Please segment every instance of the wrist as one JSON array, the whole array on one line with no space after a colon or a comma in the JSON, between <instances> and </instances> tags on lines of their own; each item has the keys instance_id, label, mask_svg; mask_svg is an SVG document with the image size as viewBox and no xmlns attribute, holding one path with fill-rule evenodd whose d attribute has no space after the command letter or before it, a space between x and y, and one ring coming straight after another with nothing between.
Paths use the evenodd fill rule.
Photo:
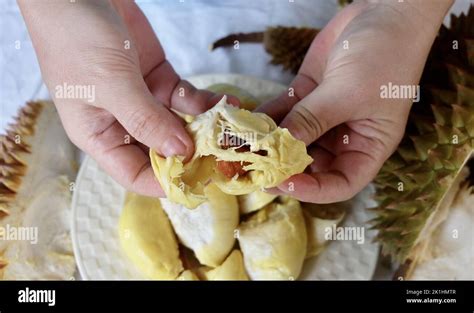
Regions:
<instances>
[{"instance_id":1,"label":"wrist","mask_svg":"<svg viewBox=\"0 0 474 313\"><path fill-rule=\"evenodd\" d=\"M420 31L436 35L448 11L454 2L454 0L431 0L427 1L413 0L362 0L366 3L384 10L388 13L390 10L392 14L398 15L401 23L407 23L412 25L417 28L411 31Z\"/></svg>"}]
</instances>

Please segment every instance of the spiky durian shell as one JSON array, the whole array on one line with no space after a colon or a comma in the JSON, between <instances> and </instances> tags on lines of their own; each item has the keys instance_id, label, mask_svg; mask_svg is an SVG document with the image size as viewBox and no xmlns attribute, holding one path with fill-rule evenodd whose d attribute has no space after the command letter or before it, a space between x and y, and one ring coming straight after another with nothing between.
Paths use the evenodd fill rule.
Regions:
<instances>
[{"instance_id":1,"label":"spiky durian shell","mask_svg":"<svg viewBox=\"0 0 474 313\"><path fill-rule=\"evenodd\" d=\"M449 206L460 182L459 173L473 153L474 146L474 8L472 5L468 14L457 17L452 16L450 28L442 27L430 53L420 84L421 88L421 102L414 103L410 116L405 135L398 149L385 164L375 180L378 189L377 196L380 205L375 210L378 216L373 220L374 228L379 230L377 238L382 243L382 252L389 255L395 260L405 264L397 275L409 276L411 271L423 254L424 244L438 225L440 218L435 216Z\"/></svg>"},{"instance_id":2,"label":"spiky durian shell","mask_svg":"<svg viewBox=\"0 0 474 313\"><path fill-rule=\"evenodd\" d=\"M352 3L354 1L352 0L338 0L338 3L340 7L343 7L347 5Z\"/></svg>"},{"instance_id":3,"label":"spiky durian shell","mask_svg":"<svg viewBox=\"0 0 474 313\"><path fill-rule=\"evenodd\" d=\"M20 109L14 123L9 125L5 135L0 135L0 209L4 214L8 214L7 207L7 203L13 201L21 184L21 180L26 171L26 165L22 153L31 153L31 146L23 139L34 134L36 121L44 107L44 103L40 102L30 102Z\"/></svg>"},{"instance_id":4,"label":"spiky durian shell","mask_svg":"<svg viewBox=\"0 0 474 313\"><path fill-rule=\"evenodd\" d=\"M300 28L296 27L285 27L280 26L276 27L270 27L265 31L263 39L264 45L266 50L272 57L271 63L277 65L283 65L284 70L289 70L293 73L297 73L312 42L319 30L312 28L308 28L304 27Z\"/></svg>"},{"instance_id":5,"label":"spiky durian shell","mask_svg":"<svg viewBox=\"0 0 474 313\"><path fill-rule=\"evenodd\" d=\"M211 50L221 47L225 47L234 46L236 42L243 43L263 43L265 49L272 57L271 64L278 65L282 65L284 70L288 70L295 74L297 73L310 46L315 36L319 33L319 29L304 27L291 27L277 26L275 27L269 27L263 32L241 33L231 34L216 41L211 46Z\"/></svg>"},{"instance_id":6,"label":"spiky durian shell","mask_svg":"<svg viewBox=\"0 0 474 313\"><path fill-rule=\"evenodd\" d=\"M67 212L69 206L68 199L70 195L70 181L75 175L77 168L75 161L75 149L66 136L53 103L49 101L38 101L28 103L20 109L13 123L8 126L4 135L0 135L0 227L10 226L14 228L32 226L42 230L38 234L38 243L34 245L24 244L24 240L0 240L0 279L5 275L10 279L25 279L29 277L37 279L52 279L51 273L47 269L63 268L61 264L69 264L62 276L53 276L57 279L69 277L74 271L74 260L72 254L65 254L65 251L72 251L72 247L65 237L59 238L54 237L63 235L58 231L58 226L63 227L64 232L68 232L69 223L65 222L62 212ZM51 213L47 219L35 219L46 212ZM28 274L17 272L23 266L31 276L20 276ZM32 255L38 259L31 259ZM39 263L43 267L36 267ZM52 229L49 225L55 225Z\"/></svg>"}]
</instances>

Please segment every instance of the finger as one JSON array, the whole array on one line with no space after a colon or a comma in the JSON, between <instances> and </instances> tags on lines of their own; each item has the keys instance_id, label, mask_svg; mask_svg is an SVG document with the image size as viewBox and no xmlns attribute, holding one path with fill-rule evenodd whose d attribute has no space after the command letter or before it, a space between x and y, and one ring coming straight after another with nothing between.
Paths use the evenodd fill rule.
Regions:
<instances>
[{"instance_id":1,"label":"finger","mask_svg":"<svg viewBox=\"0 0 474 313\"><path fill-rule=\"evenodd\" d=\"M292 109L294 105L306 96L317 87L318 84L309 76L301 73L298 73L291 83L286 91L282 93L276 98L266 102L259 106L255 111L265 113L274 119L278 124L282 120L287 113Z\"/></svg>"},{"instance_id":2,"label":"finger","mask_svg":"<svg viewBox=\"0 0 474 313\"><path fill-rule=\"evenodd\" d=\"M308 149L308 153L313 159L313 161L308 168L307 171L309 173L324 172L329 168L335 157L335 155L329 151L322 147L316 144L316 145L312 146Z\"/></svg>"},{"instance_id":3,"label":"finger","mask_svg":"<svg viewBox=\"0 0 474 313\"><path fill-rule=\"evenodd\" d=\"M91 155L106 172L115 180L125 188L130 191L149 196L158 197L163 197L164 193L154 174L148 157L138 146L131 144L119 146L102 153L97 154L93 152Z\"/></svg>"},{"instance_id":4,"label":"finger","mask_svg":"<svg viewBox=\"0 0 474 313\"><path fill-rule=\"evenodd\" d=\"M361 13L367 4L362 3L356 3L341 11L320 31L313 41L295 78L289 86L294 89L294 97L290 89L280 95L280 96L261 105L257 110L271 116L275 121L280 122L287 113L291 110L294 105L306 96L320 84L323 79L327 62L327 58L337 39L351 20L356 16Z\"/></svg>"},{"instance_id":5,"label":"finger","mask_svg":"<svg viewBox=\"0 0 474 313\"><path fill-rule=\"evenodd\" d=\"M101 132L96 134L90 139L88 144L85 149L111 177L128 190L144 195L156 197L163 197L164 193L156 179L153 172L148 155L143 149L141 144L133 140L119 123L113 123Z\"/></svg>"},{"instance_id":6,"label":"finger","mask_svg":"<svg viewBox=\"0 0 474 313\"><path fill-rule=\"evenodd\" d=\"M278 187L282 191L301 201L316 203L329 203L347 200L351 198L358 192L364 188L375 176L382 165L384 160L376 159L368 153L356 151L342 153L334 160L328 171L309 174L298 174L293 176Z\"/></svg>"},{"instance_id":7,"label":"finger","mask_svg":"<svg viewBox=\"0 0 474 313\"><path fill-rule=\"evenodd\" d=\"M309 145L330 129L350 119L354 108L353 103L338 92L340 85L329 82L324 82L309 94L296 104L293 107L280 124L280 127L287 128L293 136Z\"/></svg>"},{"instance_id":8,"label":"finger","mask_svg":"<svg viewBox=\"0 0 474 313\"><path fill-rule=\"evenodd\" d=\"M180 112L187 114L196 115L205 112L218 102L222 97L216 99L214 93L207 90L201 90L196 88L186 80L181 80L179 76L168 61L164 60L161 64L156 67L145 77L145 81L153 96L161 103Z\"/></svg>"},{"instance_id":9,"label":"finger","mask_svg":"<svg viewBox=\"0 0 474 313\"><path fill-rule=\"evenodd\" d=\"M98 86L99 93L97 99L107 111L113 114L123 127L127 130L129 134L140 142L151 148L155 149L160 154L166 157L174 155L178 155L185 156L187 160L193 153L194 145L179 118L164 106L156 102L144 82L141 76L135 75L119 81L112 81L105 85Z\"/></svg>"},{"instance_id":10,"label":"finger","mask_svg":"<svg viewBox=\"0 0 474 313\"><path fill-rule=\"evenodd\" d=\"M227 98L227 103L231 105L236 107L240 107L241 104L239 98L236 98L238 97L231 95L227 94L225 95ZM224 95L225 94L214 94L210 99L209 97L208 104L209 108L213 107L214 106L221 100Z\"/></svg>"},{"instance_id":11,"label":"finger","mask_svg":"<svg viewBox=\"0 0 474 313\"><path fill-rule=\"evenodd\" d=\"M138 52L141 72L150 90L157 100L169 108L172 108L183 113L195 115L206 111L211 107L209 99L215 96L213 92L197 89L186 81L181 79L167 60L165 53L149 22L146 17L134 1L113 0L113 4L126 25L135 46Z\"/></svg>"}]
</instances>

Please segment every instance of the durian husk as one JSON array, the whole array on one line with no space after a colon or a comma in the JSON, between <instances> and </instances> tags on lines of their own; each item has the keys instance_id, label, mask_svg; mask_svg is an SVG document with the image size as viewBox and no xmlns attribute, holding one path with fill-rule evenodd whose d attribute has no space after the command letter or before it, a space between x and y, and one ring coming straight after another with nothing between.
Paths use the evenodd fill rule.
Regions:
<instances>
[{"instance_id":1,"label":"durian husk","mask_svg":"<svg viewBox=\"0 0 474 313\"><path fill-rule=\"evenodd\" d=\"M8 203L11 203L15 198L21 184L22 178L26 172L27 168L25 160L22 156L23 153L31 153L31 146L23 138L34 135L36 121L44 106L44 102L29 102L20 109L15 119L15 123L10 124L5 134L0 136L0 207L1 215L9 214L7 207Z\"/></svg>"},{"instance_id":2,"label":"durian husk","mask_svg":"<svg viewBox=\"0 0 474 313\"><path fill-rule=\"evenodd\" d=\"M381 242L383 252L402 265L394 278L409 278L417 263L424 259L426 248L434 231L446 217L455 195L463 178L460 173L474 151L474 39L474 9L472 5L467 15L451 16L451 28L442 27L430 53L421 81L421 100L413 105L405 135L397 150L384 165L375 180L379 205L375 210L377 217L373 220L374 228L378 230L377 240ZM456 43L458 49L452 49Z\"/></svg>"},{"instance_id":3,"label":"durian husk","mask_svg":"<svg viewBox=\"0 0 474 313\"><path fill-rule=\"evenodd\" d=\"M234 46L236 42L243 43L263 43L265 49L272 57L271 64L278 65L282 65L284 70L288 70L293 73L297 73L310 46L315 37L319 33L319 29L304 27L291 27L277 26L268 28L263 32L244 33L232 34L220 39L212 44L211 51L219 47Z\"/></svg>"},{"instance_id":4,"label":"durian husk","mask_svg":"<svg viewBox=\"0 0 474 313\"><path fill-rule=\"evenodd\" d=\"M338 3L340 7L343 7L352 3L354 1L352 0L338 0Z\"/></svg>"},{"instance_id":5,"label":"durian husk","mask_svg":"<svg viewBox=\"0 0 474 313\"><path fill-rule=\"evenodd\" d=\"M312 42L319 32L318 29L303 27L279 27L271 27L266 30L264 37L264 45L266 50L272 57L271 63L275 65L283 65L284 70L289 70L293 73L297 73Z\"/></svg>"},{"instance_id":6,"label":"durian husk","mask_svg":"<svg viewBox=\"0 0 474 313\"><path fill-rule=\"evenodd\" d=\"M64 202L56 203L55 201L63 200L70 196L70 180L75 176L77 168L75 161L75 149L66 136L53 103L48 101L29 102L20 109L12 124L8 125L4 135L0 135L0 228L5 226L22 227L25 219L43 213L42 206L52 210L58 215L50 216L48 220L41 219L37 221L37 227L44 230L38 233L38 244L34 246L25 245L23 241L7 240L0 240L0 278L8 274L8 279L69 279L74 273L74 259L72 255L72 246L68 237L64 237L57 229L51 229L47 226L58 222L68 232L69 223L64 223L62 212L67 215L68 205L64 206ZM54 201L50 199L46 203L42 197L45 187L58 186L56 192L65 194L55 194ZM17 271L21 266L25 266L21 273ZM72 266L63 267L66 263ZM63 183L57 184L58 180Z\"/></svg>"}]
</instances>

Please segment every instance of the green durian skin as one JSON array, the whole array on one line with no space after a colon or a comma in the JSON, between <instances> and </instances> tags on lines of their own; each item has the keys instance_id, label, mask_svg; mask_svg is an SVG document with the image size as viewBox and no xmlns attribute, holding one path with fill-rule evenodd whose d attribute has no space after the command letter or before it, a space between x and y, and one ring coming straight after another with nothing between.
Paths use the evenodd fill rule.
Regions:
<instances>
[{"instance_id":1,"label":"green durian skin","mask_svg":"<svg viewBox=\"0 0 474 313\"><path fill-rule=\"evenodd\" d=\"M397 150L386 162L375 180L379 205L375 210L377 215L372 221L374 229L378 230L377 240L382 244L382 253L391 256L393 260L402 263L411 257L420 235L462 168L473 154L474 148L474 40L468 38L474 38L474 6L470 6L469 14L451 18L451 25L449 29L442 26L432 48L420 83L421 91L420 102L413 104L404 138Z\"/></svg>"}]
</instances>

